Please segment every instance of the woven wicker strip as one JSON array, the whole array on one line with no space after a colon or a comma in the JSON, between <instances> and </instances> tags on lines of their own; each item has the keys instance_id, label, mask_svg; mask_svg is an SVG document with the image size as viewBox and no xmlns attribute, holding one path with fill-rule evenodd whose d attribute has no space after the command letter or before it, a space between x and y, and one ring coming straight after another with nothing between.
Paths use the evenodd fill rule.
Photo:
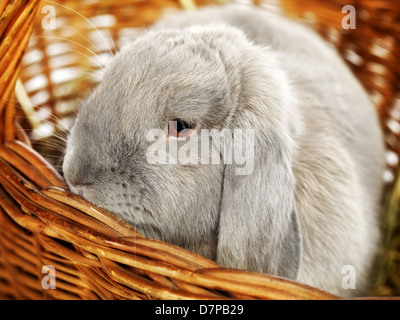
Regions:
<instances>
[{"instance_id":1,"label":"woven wicker strip","mask_svg":"<svg viewBox=\"0 0 400 320\"><path fill-rule=\"evenodd\" d=\"M121 46L135 35L135 28L149 25L159 18L165 8L178 10L193 5L192 1L155 0L145 1L94 1L86 2L67 0L49 1L1 0L0 5L0 241L0 298L9 299L336 299L333 295L305 285L272 276L223 268L211 261L176 246L144 237L132 227L105 210L97 207L68 191L54 161L44 156L54 148L53 134L66 134L60 128L70 121L78 100L97 83L94 71L103 65L101 57L106 60ZM278 8L294 19L301 19L310 24L337 47L375 100L386 134L387 144L395 155L399 154L399 130L394 123L400 120L398 102L400 54L399 50L400 28L400 8L391 1L348 1L284 0ZM357 6L357 29L346 32L338 28L343 17L341 9L346 3ZM53 266L56 271L56 289L45 290L42 283L44 266ZM47 11L41 9L46 5L56 8L56 28L45 29L42 24ZM49 128L49 135L45 137L36 136L40 126ZM397 178L398 162L391 164L392 177ZM219 3L212 1L195 1L198 6ZM16 84L23 84L27 93L15 90ZM56 76L61 69L70 76L65 78ZM387 194L393 194L394 184L389 184ZM263 1L253 1L261 6Z\"/></svg>"}]
</instances>

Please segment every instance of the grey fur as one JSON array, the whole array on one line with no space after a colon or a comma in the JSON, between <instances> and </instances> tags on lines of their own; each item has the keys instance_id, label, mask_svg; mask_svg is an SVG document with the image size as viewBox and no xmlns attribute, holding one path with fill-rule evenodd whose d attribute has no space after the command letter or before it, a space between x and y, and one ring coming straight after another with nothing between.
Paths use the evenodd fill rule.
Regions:
<instances>
[{"instance_id":1,"label":"grey fur","mask_svg":"<svg viewBox=\"0 0 400 320\"><path fill-rule=\"evenodd\" d=\"M174 243L215 260L225 266L266 272L294 279L343 296L365 294L379 239L378 212L384 162L383 140L375 110L366 93L335 52L315 34L304 27L279 17L270 16L260 10L227 7L204 9L166 19L121 50L107 68L103 80L82 106L68 141L63 171L71 189L93 203L110 210L148 236ZM203 128L255 128L255 161L253 174L246 176L234 175L235 165L213 164L201 165L151 165L146 160L145 153L151 143L146 141L146 133L153 128L163 128L175 117L202 124ZM341 269L346 265L355 266L357 290L343 290Z\"/></svg>"}]
</instances>

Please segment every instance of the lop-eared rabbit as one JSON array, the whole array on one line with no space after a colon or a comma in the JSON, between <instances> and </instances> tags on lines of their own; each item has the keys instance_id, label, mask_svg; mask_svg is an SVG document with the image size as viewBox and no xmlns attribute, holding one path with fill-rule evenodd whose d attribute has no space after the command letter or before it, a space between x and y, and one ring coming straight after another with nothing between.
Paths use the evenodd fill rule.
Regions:
<instances>
[{"instance_id":1,"label":"lop-eared rabbit","mask_svg":"<svg viewBox=\"0 0 400 320\"><path fill-rule=\"evenodd\" d=\"M296 280L344 297L366 294L379 239L379 208L384 162L383 140L375 108L365 91L335 51L311 30L284 18L271 15L260 9L241 9L233 7L213 7L166 17L121 50L105 69L104 78L82 105L68 140L63 169L70 188L91 202L114 213L134 226L147 236L176 244L216 261L223 266L266 273ZM148 160L149 150L157 144L180 148L192 138L200 144L212 140L212 132L252 132L252 139L233 139L230 144L220 148L221 155L228 150L251 150L251 172L238 174L243 165L232 161L185 163L154 163ZM155 130L166 133L149 140L149 133ZM353 281L357 289L346 289L349 281Z\"/></svg>"}]
</instances>

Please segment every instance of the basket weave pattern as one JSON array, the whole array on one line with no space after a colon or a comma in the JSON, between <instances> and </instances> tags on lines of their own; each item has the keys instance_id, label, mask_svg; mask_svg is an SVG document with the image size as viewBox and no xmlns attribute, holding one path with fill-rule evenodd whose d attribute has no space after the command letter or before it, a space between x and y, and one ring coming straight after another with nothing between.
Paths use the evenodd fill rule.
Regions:
<instances>
[{"instance_id":1,"label":"basket weave pattern","mask_svg":"<svg viewBox=\"0 0 400 320\"><path fill-rule=\"evenodd\" d=\"M15 299L224 299L228 298L297 299L333 299L333 295L298 283L266 275L223 268L211 261L173 245L146 238L130 226L103 209L96 207L68 191L62 177L54 165L37 152L38 141L48 138L35 136L35 129L46 125L50 136L69 123L79 99L96 84L96 71L125 43L135 36L135 28L149 25L158 19L165 9L182 9L182 2L170 0L132 1L74 1L70 0L46 1L3 0L0 4L0 259L0 298ZM395 155L399 154L399 131L395 124L400 118L400 106L398 102L400 54L399 25L393 31L393 23L400 20L400 7L390 5L390 1L308 1L284 0L279 8L292 18L304 19L335 45L370 93L376 103L385 132L388 147ZM353 3L357 8L357 29L346 32L338 28L343 17L341 7ZM39 123L32 122L26 110L20 107L21 98L13 92L18 78L23 83L32 102L31 111ZM44 29L42 8L47 5L56 7L57 29ZM43 289L43 266L52 266L56 269L57 290ZM398 164L393 161L390 165L393 177L397 177ZM195 1L198 6L217 3L213 1Z\"/></svg>"}]
</instances>

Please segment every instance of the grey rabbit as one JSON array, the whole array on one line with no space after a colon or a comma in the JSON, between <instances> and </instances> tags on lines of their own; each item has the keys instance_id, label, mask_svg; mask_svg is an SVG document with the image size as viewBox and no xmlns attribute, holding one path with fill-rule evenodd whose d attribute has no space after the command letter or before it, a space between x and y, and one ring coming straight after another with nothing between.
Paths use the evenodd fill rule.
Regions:
<instances>
[{"instance_id":1,"label":"grey rabbit","mask_svg":"<svg viewBox=\"0 0 400 320\"><path fill-rule=\"evenodd\" d=\"M385 162L383 138L375 108L365 91L336 52L315 33L306 27L260 9L226 6L207 8L168 16L127 45L114 57L105 70L104 78L82 105L68 139L63 166L64 175L71 190L93 203L110 211L131 224L147 236L176 244L214 260L223 266L266 273L296 280L344 297L367 294L372 269L380 239L379 215L383 173ZM212 135L204 136L201 129L218 130L253 129L253 140L234 140L229 147L253 150L253 165L251 174L238 174L237 169L244 165L235 163L150 163L146 155L157 139L149 140L149 132L155 128L167 133L164 143L176 143L178 147L185 143L180 134L198 132L199 141L212 140ZM355 287L346 288L347 270L354 270ZM228 150L229 143L219 151ZM170 135L171 128L179 132Z\"/></svg>"}]
</instances>

